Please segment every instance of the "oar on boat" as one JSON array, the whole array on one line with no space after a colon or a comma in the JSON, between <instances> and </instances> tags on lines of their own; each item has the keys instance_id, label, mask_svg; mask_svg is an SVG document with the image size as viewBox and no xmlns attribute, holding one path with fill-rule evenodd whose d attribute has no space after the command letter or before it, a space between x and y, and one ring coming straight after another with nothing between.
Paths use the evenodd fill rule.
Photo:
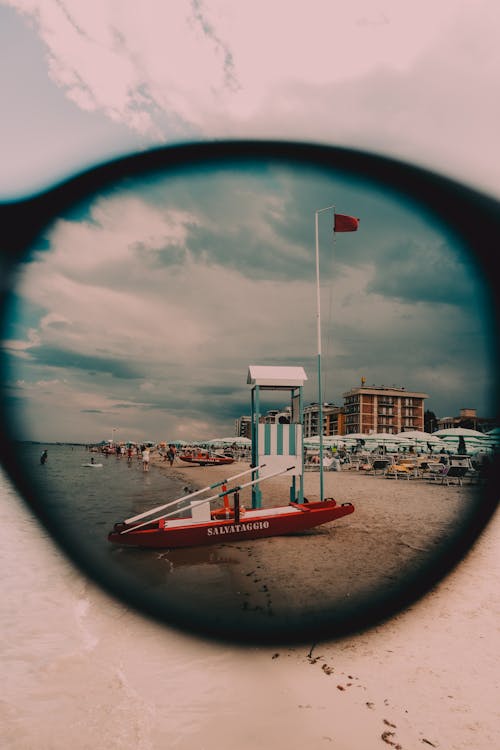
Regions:
<instances>
[{"instance_id":1,"label":"oar on boat","mask_svg":"<svg viewBox=\"0 0 500 750\"><path fill-rule=\"evenodd\" d=\"M191 504L191 509L220 498L237 492L246 487L252 486L260 482L273 477L284 474L294 469L295 465L270 474L264 477L258 478L234 487L230 489L226 489L219 493ZM140 524L136 525L120 530L119 534L126 534L148 525L148 524L177 515L179 508L169 513L156 516ZM169 502L163 509L173 504ZM249 472L247 471L237 476L241 476ZM149 511L146 515L150 513L155 511Z\"/></svg>"},{"instance_id":2,"label":"oar on boat","mask_svg":"<svg viewBox=\"0 0 500 750\"><path fill-rule=\"evenodd\" d=\"M211 490L235 480L247 474L264 468L267 464L263 464L251 468L225 479L223 479L213 484L196 491L183 496L180 498L162 505L153 508L135 516L125 519L125 523L129 524L142 519L149 515L166 509L198 495L204 492Z\"/></svg>"}]
</instances>

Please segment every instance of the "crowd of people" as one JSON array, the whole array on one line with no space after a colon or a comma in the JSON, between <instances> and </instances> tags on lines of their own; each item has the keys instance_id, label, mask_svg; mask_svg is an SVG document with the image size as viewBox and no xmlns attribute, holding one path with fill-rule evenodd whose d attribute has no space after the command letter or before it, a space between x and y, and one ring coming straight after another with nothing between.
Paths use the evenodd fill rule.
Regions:
<instances>
[{"instance_id":1,"label":"crowd of people","mask_svg":"<svg viewBox=\"0 0 500 750\"><path fill-rule=\"evenodd\" d=\"M172 466L176 457L176 446L173 444L160 444L156 446L150 443L138 444L133 443L121 444L106 443L98 446L87 446L89 450L101 453L107 457L114 455L118 459L125 458L130 465L134 459L141 461L143 470L145 472L149 471L151 455L154 451Z\"/></svg>"}]
</instances>

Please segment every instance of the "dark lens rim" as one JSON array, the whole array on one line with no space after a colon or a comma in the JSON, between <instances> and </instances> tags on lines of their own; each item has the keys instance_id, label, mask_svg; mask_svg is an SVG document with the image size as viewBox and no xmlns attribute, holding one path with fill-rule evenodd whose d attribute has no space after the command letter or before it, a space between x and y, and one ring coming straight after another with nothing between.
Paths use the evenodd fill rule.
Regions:
<instances>
[{"instance_id":1,"label":"dark lens rim","mask_svg":"<svg viewBox=\"0 0 500 750\"><path fill-rule=\"evenodd\" d=\"M411 199L453 230L472 253L489 290L491 312L491 339L497 347L494 356L495 368L499 359L500 306L496 284L496 269L500 223L500 203L492 198L448 178L417 166L368 152L303 142L233 140L213 143L191 143L154 149L113 160L76 175L40 194L22 201L0 205L0 218L4 231L3 255L4 277L0 302L0 322L3 317L10 282L17 263L23 259L32 241L53 218L94 193L122 179L183 168L215 165L219 163L272 160L342 172L349 176L370 181ZM1 461L16 489L64 553L80 570L112 595L134 606L138 611L195 635L238 643L300 643L341 636L373 626L394 615L424 595L464 557L490 520L498 505L498 492L493 481L487 484L478 510L464 519L454 538L411 580L406 580L404 588L382 600L379 595L360 612L351 612L348 617L329 618L291 632L270 628L258 632L252 629L234 633L222 624L213 629L172 611L166 615L138 592L106 578L86 556L75 550L58 521L48 514L29 475L19 461L11 439L15 432L5 407L3 391L0 397L0 417L4 426L0 439ZM497 455L492 474L498 476L499 460ZM0 373L5 371L3 352L0 361Z\"/></svg>"}]
</instances>

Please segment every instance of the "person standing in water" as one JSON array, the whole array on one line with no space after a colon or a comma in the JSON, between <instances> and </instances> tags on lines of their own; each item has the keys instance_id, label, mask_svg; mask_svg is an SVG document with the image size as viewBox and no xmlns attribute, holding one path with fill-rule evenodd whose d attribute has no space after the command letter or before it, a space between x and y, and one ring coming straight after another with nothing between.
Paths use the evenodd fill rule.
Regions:
<instances>
[{"instance_id":1,"label":"person standing in water","mask_svg":"<svg viewBox=\"0 0 500 750\"><path fill-rule=\"evenodd\" d=\"M142 456L143 470L145 472L149 471L150 451L148 446L145 446L142 452Z\"/></svg>"},{"instance_id":2,"label":"person standing in water","mask_svg":"<svg viewBox=\"0 0 500 750\"><path fill-rule=\"evenodd\" d=\"M42 453L40 457L40 463L43 465L47 461L48 457L48 451L45 449Z\"/></svg>"}]
</instances>

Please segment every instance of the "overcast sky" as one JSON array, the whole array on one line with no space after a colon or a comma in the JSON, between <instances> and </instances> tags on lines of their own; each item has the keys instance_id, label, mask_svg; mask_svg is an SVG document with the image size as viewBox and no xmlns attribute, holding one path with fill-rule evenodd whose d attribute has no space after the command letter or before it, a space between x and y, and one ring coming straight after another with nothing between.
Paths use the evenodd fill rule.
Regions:
<instances>
[{"instance_id":1,"label":"overcast sky","mask_svg":"<svg viewBox=\"0 0 500 750\"><path fill-rule=\"evenodd\" d=\"M232 434L235 416L249 412L248 364L304 364L309 377L305 400L315 400L314 210L335 203L338 211L361 217L360 231L333 238L329 214L320 222L325 398L342 404L342 393L365 377L368 384L400 385L430 394L427 406L441 416L456 414L461 407L477 408L482 416L492 412L492 381L483 287L452 235L419 211L378 190L330 175L298 172L283 165L255 164L251 171L238 169L140 182L99 196L54 224L38 242L15 291L5 341L11 356L8 393L24 414L23 436L41 440L100 440L114 435L124 440L193 439ZM18 0L0 5L2 115L0 197L9 198L36 191L86 166L153 145L227 137L277 137L361 147L425 165L497 195L500 191L498 75L500 71L499 13L495 2L334 2L151 2L98 2Z\"/></svg>"}]
</instances>

